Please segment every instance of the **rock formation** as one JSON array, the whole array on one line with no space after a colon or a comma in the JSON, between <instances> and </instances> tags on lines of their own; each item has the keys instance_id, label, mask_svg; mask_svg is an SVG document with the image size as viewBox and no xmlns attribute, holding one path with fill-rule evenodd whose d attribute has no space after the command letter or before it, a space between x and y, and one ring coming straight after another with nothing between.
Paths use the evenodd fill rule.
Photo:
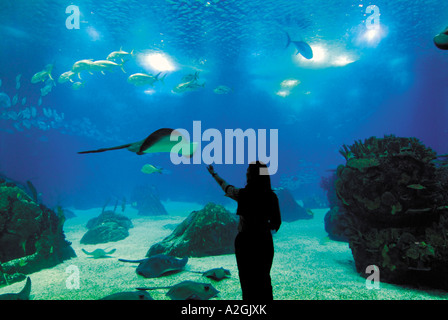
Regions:
<instances>
[{"instance_id":1,"label":"rock formation","mask_svg":"<svg viewBox=\"0 0 448 320\"><path fill-rule=\"evenodd\" d=\"M396 283L424 285L448 289L448 195L447 190L448 184L447 161L437 160L437 155L432 149L425 146L416 138L400 138L392 135L379 139L372 137L363 142L359 141L350 147L344 146L340 151L347 161L345 166L341 165L337 170L336 193L342 203L349 220L349 242L358 272L366 276L366 266L375 265L380 269L381 281Z\"/></svg>"},{"instance_id":2,"label":"rock formation","mask_svg":"<svg viewBox=\"0 0 448 320\"><path fill-rule=\"evenodd\" d=\"M124 215L118 214L112 211L104 211L97 217L89 220L86 226L89 230L84 235L80 241L83 244L95 244L111 242L118 241L126 238L129 234L128 229L133 227L131 220Z\"/></svg>"},{"instance_id":3,"label":"rock formation","mask_svg":"<svg viewBox=\"0 0 448 320\"><path fill-rule=\"evenodd\" d=\"M188 256L191 257L199 257L234 253L234 241L237 233L238 221L236 215L229 212L223 206L209 203L200 211L194 211L181 223L176 228L170 236L166 237L162 242L152 245L147 254L148 257L158 254L165 254L180 257Z\"/></svg>"},{"instance_id":4,"label":"rock formation","mask_svg":"<svg viewBox=\"0 0 448 320\"><path fill-rule=\"evenodd\" d=\"M0 185L0 284L26 278L24 275L46 268L52 267L76 255L69 242L65 240L65 236L63 231L64 215L62 211L54 212L42 204L38 204L35 199L27 194L22 187L1 177Z\"/></svg>"}]
</instances>

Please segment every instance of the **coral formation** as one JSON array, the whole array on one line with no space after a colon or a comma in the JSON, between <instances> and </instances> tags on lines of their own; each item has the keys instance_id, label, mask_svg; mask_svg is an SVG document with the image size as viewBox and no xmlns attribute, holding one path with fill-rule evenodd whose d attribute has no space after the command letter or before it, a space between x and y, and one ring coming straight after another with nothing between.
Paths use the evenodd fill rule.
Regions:
<instances>
[{"instance_id":1,"label":"coral formation","mask_svg":"<svg viewBox=\"0 0 448 320\"><path fill-rule=\"evenodd\" d=\"M103 211L98 217L90 219L87 224L85 228L89 229L79 241L83 244L96 244L117 241L124 239L129 235L128 229L132 228L133 225L130 219L123 215L115 213L114 211Z\"/></svg>"},{"instance_id":2,"label":"coral formation","mask_svg":"<svg viewBox=\"0 0 448 320\"><path fill-rule=\"evenodd\" d=\"M340 151L347 160L346 165L337 168L336 193L343 206L349 224L347 228L350 247L354 257L357 271L364 275L368 265L377 265L381 271L381 281L396 283L428 285L448 289L448 243L447 238L448 220L447 167L436 163L437 155L431 148L424 146L417 138L407 138L390 135L380 139L372 137L363 142L359 141L348 147L344 145Z\"/></svg>"},{"instance_id":3,"label":"coral formation","mask_svg":"<svg viewBox=\"0 0 448 320\"><path fill-rule=\"evenodd\" d=\"M65 240L63 229L65 218L59 211L54 212L42 204L37 203L25 192L25 188L0 177L0 284L23 279L25 275L46 268L54 266L72 257L76 256L69 242Z\"/></svg>"},{"instance_id":4,"label":"coral formation","mask_svg":"<svg viewBox=\"0 0 448 320\"><path fill-rule=\"evenodd\" d=\"M148 257L161 253L174 256L182 257L186 256L193 257L201 257L234 253L234 240L237 234L238 222L236 216L225 209L223 206L212 203L208 203L201 211L194 211L181 223L176 228L171 235L165 238L162 242L154 244L147 252Z\"/></svg>"}]
</instances>

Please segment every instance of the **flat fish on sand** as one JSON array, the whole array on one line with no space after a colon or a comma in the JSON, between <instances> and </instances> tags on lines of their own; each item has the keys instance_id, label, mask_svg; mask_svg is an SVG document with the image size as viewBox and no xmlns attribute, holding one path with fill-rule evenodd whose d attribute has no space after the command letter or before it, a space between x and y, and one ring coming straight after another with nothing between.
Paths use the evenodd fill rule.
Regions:
<instances>
[{"instance_id":1,"label":"flat fish on sand","mask_svg":"<svg viewBox=\"0 0 448 320\"><path fill-rule=\"evenodd\" d=\"M144 291L135 291L133 292L120 292L106 296L98 300L154 300L150 295L150 294Z\"/></svg>"},{"instance_id":2,"label":"flat fish on sand","mask_svg":"<svg viewBox=\"0 0 448 320\"><path fill-rule=\"evenodd\" d=\"M166 274L166 273L171 272L180 271L184 268L188 261L188 257L184 257L183 259L177 259L174 257L162 254L158 254L145 259L137 260L130 260L120 259L118 260L124 262L139 263L139 264L136 270L136 273L146 278L156 278Z\"/></svg>"},{"instance_id":3,"label":"flat fish on sand","mask_svg":"<svg viewBox=\"0 0 448 320\"><path fill-rule=\"evenodd\" d=\"M170 299L175 300L208 300L216 296L220 292L210 284L206 283L201 283L187 280L173 286L161 287L150 287L136 288L139 290L147 290L166 289L170 289L166 294Z\"/></svg>"},{"instance_id":4,"label":"flat fish on sand","mask_svg":"<svg viewBox=\"0 0 448 320\"><path fill-rule=\"evenodd\" d=\"M30 299L31 285L31 281L29 277L27 277L25 286L24 287L19 293L13 293L1 294L0 296L0 300L28 300Z\"/></svg>"}]
</instances>

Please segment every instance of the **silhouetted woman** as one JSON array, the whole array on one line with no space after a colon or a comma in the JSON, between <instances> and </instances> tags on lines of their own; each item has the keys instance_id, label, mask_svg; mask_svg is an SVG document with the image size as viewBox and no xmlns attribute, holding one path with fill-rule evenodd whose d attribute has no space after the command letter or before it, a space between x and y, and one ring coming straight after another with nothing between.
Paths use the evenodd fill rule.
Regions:
<instances>
[{"instance_id":1,"label":"silhouetted woman","mask_svg":"<svg viewBox=\"0 0 448 320\"><path fill-rule=\"evenodd\" d=\"M276 194L271 190L270 175L260 175L260 169L268 170L266 165L258 161L249 165L246 176L248 181L244 188L236 188L232 185L230 185L216 173L211 165L206 167L224 191L228 197L232 198L238 202L237 214L240 218L238 229L238 234L235 240L235 251L242 291L243 300L263 300L265 301L273 299L270 272L274 255L274 248L271 230L278 230L281 223L281 219L278 201Z\"/></svg>"}]
</instances>

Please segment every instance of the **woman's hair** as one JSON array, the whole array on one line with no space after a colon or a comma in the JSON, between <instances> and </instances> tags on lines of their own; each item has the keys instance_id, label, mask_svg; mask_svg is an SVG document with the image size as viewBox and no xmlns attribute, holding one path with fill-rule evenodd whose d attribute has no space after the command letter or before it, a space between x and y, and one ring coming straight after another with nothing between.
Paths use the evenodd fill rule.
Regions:
<instances>
[{"instance_id":1,"label":"woman's hair","mask_svg":"<svg viewBox=\"0 0 448 320\"><path fill-rule=\"evenodd\" d=\"M272 191L271 186L270 175L266 174L260 174L260 168L265 168L265 171L267 171L267 165L259 161L255 161L257 162L251 162L249 165L247 175L247 185L253 188L259 189L265 191Z\"/></svg>"}]
</instances>

